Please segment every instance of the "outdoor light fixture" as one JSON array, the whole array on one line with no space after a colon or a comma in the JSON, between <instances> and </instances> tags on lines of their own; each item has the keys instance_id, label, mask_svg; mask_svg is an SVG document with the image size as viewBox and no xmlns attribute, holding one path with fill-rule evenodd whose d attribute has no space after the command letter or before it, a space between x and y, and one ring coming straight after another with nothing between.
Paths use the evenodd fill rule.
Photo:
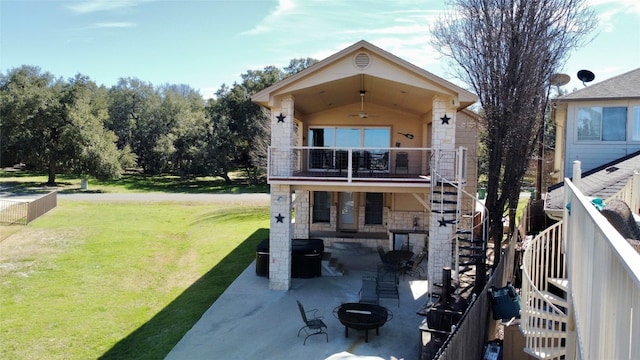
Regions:
<instances>
[{"instance_id":1,"label":"outdoor light fixture","mask_svg":"<svg viewBox=\"0 0 640 360\"><path fill-rule=\"evenodd\" d=\"M409 139L413 139L414 137L414 135L410 133L404 133L398 132L398 134L402 135Z\"/></svg>"}]
</instances>

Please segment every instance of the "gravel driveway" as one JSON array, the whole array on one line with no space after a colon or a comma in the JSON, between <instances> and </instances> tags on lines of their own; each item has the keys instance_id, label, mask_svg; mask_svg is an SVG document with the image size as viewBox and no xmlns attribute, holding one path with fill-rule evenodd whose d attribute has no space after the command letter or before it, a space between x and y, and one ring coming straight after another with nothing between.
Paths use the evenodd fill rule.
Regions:
<instances>
[{"instance_id":1,"label":"gravel driveway","mask_svg":"<svg viewBox=\"0 0 640 360\"><path fill-rule=\"evenodd\" d=\"M64 200L83 201L106 201L155 202L177 201L186 202L206 202L236 204L257 204L255 205L269 204L270 200L270 194L260 193L232 194L200 194L178 193L75 193L71 194L58 194L58 199Z\"/></svg>"}]
</instances>

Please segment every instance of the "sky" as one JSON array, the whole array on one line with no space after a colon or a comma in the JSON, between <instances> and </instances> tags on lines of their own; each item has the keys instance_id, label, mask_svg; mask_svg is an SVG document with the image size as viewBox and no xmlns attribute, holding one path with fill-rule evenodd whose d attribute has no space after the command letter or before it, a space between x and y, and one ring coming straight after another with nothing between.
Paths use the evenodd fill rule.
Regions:
<instances>
[{"instance_id":1,"label":"sky","mask_svg":"<svg viewBox=\"0 0 640 360\"><path fill-rule=\"evenodd\" d=\"M123 0L0 0L0 72L6 74L10 69L25 65L35 65L57 77L70 78L79 73L87 76L99 85L114 86L120 78L133 77L157 86L165 84L185 84L199 91L204 98L210 98L221 85L242 81L240 75L249 70L258 70L270 65L282 68L288 65L291 59L309 57L321 60L361 40L365 40L432 73L465 87L454 75L446 60L430 46L430 26L438 21L446 6L443 0ZM568 91L585 87L575 74L585 68L595 73L595 80L586 86L640 67L640 0L585 0L598 15L599 24L590 43L571 52L562 72L571 76L571 82L562 88Z\"/></svg>"}]
</instances>

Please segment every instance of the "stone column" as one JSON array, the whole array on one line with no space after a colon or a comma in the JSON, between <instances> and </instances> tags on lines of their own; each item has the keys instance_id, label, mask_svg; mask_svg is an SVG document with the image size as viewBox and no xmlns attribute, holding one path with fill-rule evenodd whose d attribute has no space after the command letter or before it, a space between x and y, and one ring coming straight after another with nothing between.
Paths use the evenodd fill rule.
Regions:
<instances>
[{"instance_id":1,"label":"stone column","mask_svg":"<svg viewBox=\"0 0 640 360\"><path fill-rule=\"evenodd\" d=\"M457 109L455 105L457 100L450 97L436 96L433 98L432 147L438 151L437 162L432 180L432 186L436 186L440 180L455 180L455 149L456 119ZM438 214L439 206L435 209L432 201L432 211L429 223L429 243L428 276L430 288L433 292L433 283L443 283L442 274L443 267L452 267L452 239L455 235L456 225L442 220L450 219L454 214ZM447 207L455 209L456 205L452 204Z\"/></svg>"},{"instance_id":2,"label":"stone column","mask_svg":"<svg viewBox=\"0 0 640 360\"><path fill-rule=\"evenodd\" d=\"M270 251L269 284L270 289L277 290L288 290L291 285L291 241L292 237L291 214L291 189L289 185L271 185L270 228ZM294 144L294 98L290 96L279 100L279 106L275 106L271 110L271 157L269 165L269 173L275 175L291 175L295 155L290 149Z\"/></svg>"},{"instance_id":3,"label":"stone column","mask_svg":"<svg viewBox=\"0 0 640 360\"><path fill-rule=\"evenodd\" d=\"M270 244L269 251L270 255L269 272L269 288L275 290L289 290L291 283L291 238L291 203L290 186L286 185L271 185L271 195Z\"/></svg>"}]
</instances>

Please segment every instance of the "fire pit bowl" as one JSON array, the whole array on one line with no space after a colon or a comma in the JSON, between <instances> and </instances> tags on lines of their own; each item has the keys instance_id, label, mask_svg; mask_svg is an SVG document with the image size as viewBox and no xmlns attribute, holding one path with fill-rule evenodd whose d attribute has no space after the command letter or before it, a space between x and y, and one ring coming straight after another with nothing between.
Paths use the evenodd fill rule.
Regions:
<instances>
[{"instance_id":1,"label":"fire pit bowl","mask_svg":"<svg viewBox=\"0 0 640 360\"><path fill-rule=\"evenodd\" d=\"M368 342L368 331L376 328L376 335L379 335L379 328L385 324L389 320L393 318L392 312L386 308L380 305L364 303L345 303L333 309L334 316L345 326L345 337L348 337L348 329L365 330L365 342Z\"/></svg>"}]
</instances>

